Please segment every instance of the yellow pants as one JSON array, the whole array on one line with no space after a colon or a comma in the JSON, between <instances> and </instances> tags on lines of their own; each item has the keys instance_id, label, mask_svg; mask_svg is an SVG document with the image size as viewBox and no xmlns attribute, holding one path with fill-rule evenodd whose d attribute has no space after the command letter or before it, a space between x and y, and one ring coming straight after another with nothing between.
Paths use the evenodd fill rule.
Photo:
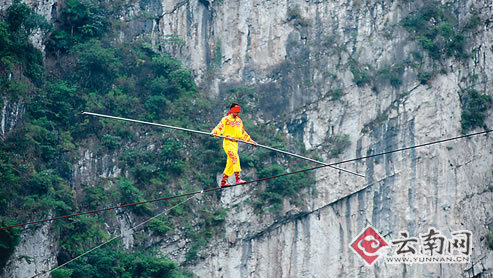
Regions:
<instances>
[{"instance_id":1,"label":"yellow pants","mask_svg":"<svg viewBox=\"0 0 493 278\"><path fill-rule=\"evenodd\" d=\"M226 166L224 172L225 175L229 176L233 175L234 172L241 172L240 162L238 154L238 142L224 139L223 144L223 148L225 152L227 155L227 161Z\"/></svg>"}]
</instances>

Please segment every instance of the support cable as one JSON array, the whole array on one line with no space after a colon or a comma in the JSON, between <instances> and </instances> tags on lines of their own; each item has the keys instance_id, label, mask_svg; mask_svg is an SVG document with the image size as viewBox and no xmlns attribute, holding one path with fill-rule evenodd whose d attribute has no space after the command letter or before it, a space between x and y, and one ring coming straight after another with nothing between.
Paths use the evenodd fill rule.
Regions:
<instances>
[{"instance_id":1,"label":"support cable","mask_svg":"<svg viewBox=\"0 0 493 278\"><path fill-rule=\"evenodd\" d=\"M169 208L167 208L163 211L156 215L125 231L120 233L120 234L94 247L79 255L60 265L54 268L37 274L30 278L34 278L42 275L46 275L56 270L61 268L74 261L111 242L117 239L122 237L127 233L143 225L173 209L180 205L181 205L193 198L193 196L190 196L190 197L183 201Z\"/></svg>"},{"instance_id":2,"label":"support cable","mask_svg":"<svg viewBox=\"0 0 493 278\"><path fill-rule=\"evenodd\" d=\"M1 227L0 230L16 227L56 220L66 218L87 214L90 214L99 212L138 205L148 203L188 196L190 196L202 193L224 189L220 187L213 188L192 192L145 201L111 207L61 216L52 218L17 224L4 227ZM366 156L335 162L327 165L337 165L345 163L368 159L389 154L422 147L470 137L493 132L493 130L486 130L484 131L458 136L435 141L398 149ZM287 173L271 176L233 185L231 187L259 182L284 176L291 175L327 167L326 165L321 165L315 167L309 168Z\"/></svg>"}]
</instances>

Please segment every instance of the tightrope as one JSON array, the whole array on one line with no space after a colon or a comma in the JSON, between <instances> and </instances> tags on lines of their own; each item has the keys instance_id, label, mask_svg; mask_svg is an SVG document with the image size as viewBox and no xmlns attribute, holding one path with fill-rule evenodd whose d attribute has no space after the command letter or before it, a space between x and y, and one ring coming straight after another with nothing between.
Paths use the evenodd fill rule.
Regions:
<instances>
[{"instance_id":1,"label":"tightrope","mask_svg":"<svg viewBox=\"0 0 493 278\"><path fill-rule=\"evenodd\" d=\"M367 159L389 154L422 147L446 142L493 132L493 130L486 130L484 131L458 136L412 146L389 151L361 157L336 162L325 165L321 165L314 167L268 177L233 185L231 187L259 182L284 176L291 175L314 170L335 165ZM115 209L122 208L160 201L199 194L218 190L226 188L217 187L209 189L160 198L116 206L106 208L83 212L35 221L12 225L0 228L0 230L16 227L46 222L82 215L96 213Z\"/></svg>"},{"instance_id":2,"label":"tightrope","mask_svg":"<svg viewBox=\"0 0 493 278\"><path fill-rule=\"evenodd\" d=\"M116 239L121 237L125 234L145 224L167 212L176 207L183 204L193 198L191 195L189 198L169 208L167 208L162 212L152 217L108 240L92 248L85 252L62 264L54 268L47 271L42 272L31 277L32 278L38 277L38 276L50 274L52 272L63 267L72 262L113 241ZM414 146L391 151L377 154L364 157L357 158L357 160L368 158L391 153L410 149L444 142L462 138L481 134L493 131L493 130L489 130L482 132L456 137L432 142ZM311 170L312 168L284 174L277 176L281 176ZM202 190L197 192L201 194L208 191L216 190L222 188L214 188L209 190ZM345 163L350 161L354 161L354 159L349 160L338 162L336 163ZM367 188L370 185L368 185L356 191L358 192ZM247 182L242 184L252 183L260 180ZM322 207L310 212L311 213L321 209ZM354 194L355 192L350 193ZM265 178L264 180L269 178Z\"/></svg>"}]
</instances>

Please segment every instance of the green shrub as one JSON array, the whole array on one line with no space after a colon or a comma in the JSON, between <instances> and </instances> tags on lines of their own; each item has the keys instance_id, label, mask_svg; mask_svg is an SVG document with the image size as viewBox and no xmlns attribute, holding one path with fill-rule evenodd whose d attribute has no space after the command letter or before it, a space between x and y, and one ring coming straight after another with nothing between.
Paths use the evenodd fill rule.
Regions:
<instances>
[{"instance_id":1,"label":"green shrub","mask_svg":"<svg viewBox=\"0 0 493 278\"><path fill-rule=\"evenodd\" d=\"M169 103L168 99L164 96L156 95L152 95L147 98L147 99L144 105L144 106L149 113L150 111L150 120L156 120L162 118L165 114L165 109Z\"/></svg>"},{"instance_id":2,"label":"green shrub","mask_svg":"<svg viewBox=\"0 0 493 278\"><path fill-rule=\"evenodd\" d=\"M274 212L279 212L282 207L282 202L284 198L289 198L293 200L299 196L301 189L308 187L312 181L308 173L304 172L296 175L287 176L283 176L273 179L267 181L267 187L265 191L260 194L260 196L263 202L258 205L256 209L261 209L261 204L266 202L272 206ZM272 165L271 167L267 167L259 171L259 177L269 177L284 174L287 172L279 165Z\"/></svg>"},{"instance_id":3,"label":"green shrub","mask_svg":"<svg viewBox=\"0 0 493 278\"><path fill-rule=\"evenodd\" d=\"M444 38L444 39L448 40L455 35L455 32L453 26L448 22L443 22L437 26L439 34L443 36Z\"/></svg>"},{"instance_id":4,"label":"green shrub","mask_svg":"<svg viewBox=\"0 0 493 278\"><path fill-rule=\"evenodd\" d=\"M461 93L461 106L462 110L461 117L461 122L462 132L464 133L474 128L478 127L482 127L486 128L484 122L487 115L486 111L492 107L492 101L493 97L488 95L481 94L477 91L473 89L467 89Z\"/></svg>"},{"instance_id":5,"label":"green shrub","mask_svg":"<svg viewBox=\"0 0 493 278\"><path fill-rule=\"evenodd\" d=\"M185 165L183 165L182 160L183 159L182 154L183 143L177 140L168 139L164 139L158 157L158 163L161 169L171 174L172 175L177 176L184 172Z\"/></svg>"},{"instance_id":6,"label":"green shrub","mask_svg":"<svg viewBox=\"0 0 493 278\"><path fill-rule=\"evenodd\" d=\"M130 277L144 278L151 277L157 278L164 277L183 277L178 271L178 267L177 263L173 262L167 258L162 256L147 256L140 253L134 253L136 254L126 255L122 261L124 262L125 268L124 267L126 273L130 274Z\"/></svg>"},{"instance_id":7,"label":"green shrub","mask_svg":"<svg viewBox=\"0 0 493 278\"><path fill-rule=\"evenodd\" d=\"M37 29L40 29L45 32L50 30L51 26L46 20L43 16L36 14L27 4L23 3L19 0L14 0L11 6L7 10L7 15L6 20L8 24L10 32L16 33L17 37L15 38L24 41L31 33Z\"/></svg>"},{"instance_id":8,"label":"green shrub","mask_svg":"<svg viewBox=\"0 0 493 278\"><path fill-rule=\"evenodd\" d=\"M294 20L295 24L300 26L302 27L306 27L311 25L312 24L312 20L308 18L303 17L301 13L301 11L299 7L291 7L287 9L287 20L289 21Z\"/></svg>"},{"instance_id":9,"label":"green shrub","mask_svg":"<svg viewBox=\"0 0 493 278\"><path fill-rule=\"evenodd\" d=\"M370 83L371 81L371 76L368 71L363 69L355 63L350 63L350 70L353 75L353 81L357 86L361 87L366 85Z\"/></svg>"},{"instance_id":10,"label":"green shrub","mask_svg":"<svg viewBox=\"0 0 493 278\"><path fill-rule=\"evenodd\" d=\"M221 223L224 222L227 216L227 210L223 208L216 209L213 215L213 224L216 225Z\"/></svg>"},{"instance_id":11,"label":"green shrub","mask_svg":"<svg viewBox=\"0 0 493 278\"><path fill-rule=\"evenodd\" d=\"M121 178L118 184L120 190L121 202L123 204L135 203L144 201L143 193L136 187L133 181L126 178ZM151 208L150 204L146 203L144 204L140 204L132 207L132 209L136 214L141 215L151 215Z\"/></svg>"},{"instance_id":12,"label":"green shrub","mask_svg":"<svg viewBox=\"0 0 493 278\"><path fill-rule=\"evenodd\" d=\"M25 135L28 139L31 144L32 149L26 148L29 152L38 156L42 158L46 162L50 162L57 157L60 153L60 151L57 147L59 143L59 137L55 128L55 124L51 121L50 121L45 117L35 120L30 123L26 124L26 131Z\"/></svg>"},{"instance_id":13,"label":"green shrub","mask_svg":"<svg viewBox=\"0 0 493 278\"><path fill-rule=\"evenodd\" d=\"M54 30L51 34L49 40L47 41L46 46L47 50L51 52L62 52L64 53L69 51L69 50L73 45L74 44L73 39L70 35L70 34L63 30Z\"/></svg>"},{"instance_id":14,"label":"green shrub","mask_svg":"<svg viewBox=\"0 0 493 278\"><path fill-rule=\"evenodd\" d=\"M0 150L0 179L2 182L2 186L0 186L0 215L9 215L6 213L16 211L11 205L18 202L23 180L21 177L22 173L17 169L21 165L14 165L8 161L9 159L6 153Z\"/></svg>"},{"instance_id":15,"label":"green shrub","mask_svg":"<svg viewBox=\"0 0 493 278\"><path fill-rule=\"evenodd\" d=\"M193 81L193 78L189 70L185 69L186 68L181 68L170 73L169 77L171 85L175 87L181 94L185 91L196 90L195 85Z\"/></svg>"},{"instance_id":16,"label":"green shrub","mask_svg":"<svg viewBox=\"0 0 493 278\"><path fill-rule=\"evenodd\" d=\"M216 67L220 67L221 66L222 58L222 42L217 40L214 53L214 64Z\"/></svg>"},{"instance_id":17,"label":"green shrub","mask_svg":"<svg viewBox=\"0 0 493 278\"><path fill-rule=\"evenodd\" d=\"M328 95L330 95L332 100L338 100L342 98L343 94L343 89L341 88L336 88L338 89L333 89L329 90Z\"/></svg>"},{"instance_id":18,"label":"green shrub","mask_svg":"<svg viewBox=\"0 0 493 278\"><path fill-rule=\"evenodd\" d=\"M17 183L20 179L20 177L16 174L16 170L17 171L12 163L8 162L7 155L6 153L0 151L0 179L2 182L4 186L9 185L13 185Z\"/></svg>"},{"instance_id":19,"label":"green shrub","mask_svg":"<svg viewBox=\"0 0 493 278\"><path fill-rule=\"evenodd\" d=\"M338 134L331 136L328 140L330 144L330 157L336 157L341 154L344 150L348 148L351 144L348 134Z\"/></svg>"},{"instance_id":20,"label":"green shrub","mask_svg":"<svg viewBox=\"0 0 493 278\"><path fill-rule=\"evenodd\" d=\"M182 63L177 60L172 58L166 54L162 54L157 56L152 57L152 66L153 70L157 77L158 76L162 76L167 77L172 72L177 70L181 68L181 64Z\"/></svg>"},{"instance_id":21,"label":"green shrub","mask_svg":"<svg viewBox=\"0 0 493 278\"><path fill-rule=\"evenodd\" d=\"M126 166L131 167L133 167L139 158L140 157L139 154L138 150L134 149L125 149L120 156L120 162L122 162L122 167Z\"/></svg>"},{"instance_id":22,"label":"green shrub","mask_svg":"<svg viewBox=\"0 0 493 278\"><path fill-rule=\"evenodd\" d=\"M158 218L155 218L150 222L149 227L149 228L157 234L162 236L166 235L166 233L172 229L167 222L162 220Z\"/></svg>"},{"instance_id":23,"label":"green shrub","mask_svg":"<svg viewBox=\"0 0 493 278\"><path fill-rule=\"evenodd\" d=\"M134 167L130 168L129 172L130 172L137 183L143 184L148 183L154 176L154 175L158 169L157 168L154 164L137 163Z\"/></svg>"},{"instance_id":24,"label":"green shrub","mask_svg":"<svg viewBox=\"0 0 493 278\"><path fill-rule=\"evenodd\" d=\"M389 66L385 66L377 71L377 75L380 80L388 80L391 85L395 87L398 87L402 82L400 77L404 71L404 67L402 64L398 64L390 67Z\"/></svg>"},{"instance_id":25,"label":"green shrub","mask_svg":"<svg viewBox=\"0 0 493 278\"><path fill-rule=\"evenodd\" d=\"M92 215L82 215L71 219L66 222L55 222L56 227L60 232L60 244L59 263L62 263L76 256L81 254L89 249L88 246L95 246L103 241L108 236L102 228L104 222L103 218Z\"/></svg>"},{"instance_id":26,"label":"green shrub","mask_svg":"<svg viewBox=\"0 0 493 278\"><path fill-rule=\"evenodd\" d=\"M53 190L56 188L60 187L60 183L63 183L63 181L60 177L55 174L53 169L45 170L40 172L33 175L28 183L28 188L29 192L41 195L46 194L49 190Z\"/></svg>"},{"instance_id":27,"label":"green shrub","mask_svg":"<svg viewBox=\"0 0 493 278\"><path fill-rule=\"evenodd\" d=\"M126 117L131 117L136 115L138 110L139 106L140 99L130 94L125 93L120 89L115 87L108 91L105 95L104 100L104 104L114 115ZM115 123L114 121L110 121L112 126L116 126L123 123ZM127 127L129 125L124 125Z\"/></svg>"},{"instance_id":28,"label":"green shrub","mask_svg":"<svg viewBox=\"0 0 493 278\"><path fill-rule=\"evenodd\" d=\"M470 31L474 29L478 26L480 25L481 21L480 17L476 15L473 15L467 22L464 26L463 29L466 31Z\"/></svg>"},{"instance_id":29,"label":"green shrub","mask_svg":"<svg viewBox=\"0 0 493 278\"><path fill-rule=\"evenodd\" d=\"M97 249L83 257L66 266L66 269L56 275L72 275L70 276L57 276L60 277L82 278L91 277L108 278L119 277L128 278L132 277L139 278L159 278L163 277L172 278L176 278L185 277L184 272L179 269L177 264L166 257L153 254L149 252L139 251L132 253L128 253L118 250L116 244L111 243L101 248Z\"/></svg>"},{"instance_id":30,"label":"green shrub","mask_svg":"<svg viewBox=\"0 0 493 278\"><path fill-rule=\"evenodd\" d=\"M199 250L206 245L207 241L206 240L202 238L199 238L192 241L191 246L187 252L185 256L186 260L190 262L196 260L198 257Z\"/></svg>"},{"instance_id":31,"label":"green shrub","mask_svg":"<svg viewBox=\"0 0 493 278\"><path fill-rule=\"evenodd\" d=\"M455 34L448 42L446 50L446 54L449 56L455 55L457 57L465 57L465 58L469 57L469 55L465 53L466 43L465 36L462 34Z\"/></svg>"},{"instance_id":32,"label":"green shrub","mask_svg":"<svg viewBox=\"0 0 493 278\"><path fill-rule=\"evenodd\" d=\"M288 20L291 20L296 19L302 17L300 8L296 7L289 7L287 10L287 14Z\"/></svg>"},{"instance_id":33,"label":"green shrub","mask_svg":"<svg viewBox=\"0 0 493 278\"><path fill-rule=\"evenodd\" d=\"M67 188L59 190L53 190L49 191L46 195L29 195L24 197L23 202L23 208L32 212L33 213L40 214L47 218L49 212L55 211L54 212L59 215L65 215L71 212L73 208L72 203L73 202L71 194L67 191Z\"/></svg>"},{"instance_id":34,"label":"green shrub","mask_svg":"<svg viewBox=\"0 0 493 278\"><path fill-rule=\"evenodd\" d=\"M107 30L107 27L110 26L108 14L110 12L107 8L102 6L101 3L96 0L68 0L64 2L64 6L60 10L58 29L52 33L47 44L47 49L52 52L60 52L65 53L78 43L82 43L92 38L101 38ZM113 4L112 8L119 6Z\"/></svg>"},{"instance_id":35,"label":"green shrub","mask_svg":"<svg viewBox=\"0 0 493 278\"><path fill-rule=\"evenodd\" d=\"M29 41L29 37L34 31L39 30L45 32L49 31L51 27L44 17L38 15L28 6L19 0L15 0L7 10L7 15L5 19L0 22L0 75L6 75L9 71L13 71L16 66L20 68L22 73L32 81L38 82L44 74L43 61L43 57L41 51L35 48Z\"/></svg>"},{"instance_id":36,"label":"green shrub","mask_svg":"<svg viewBox=\"0 0 493 278\"><path fill-rule=\"evenodd\" d=\"M106 194L104 189L99 187L88 187L84 189L84 194L85 196L84 203L88 205L89 208L95 208L100 207L104 205L108 199L108 197Z\"/></svg>"},{"instance_id":37,"label":"green shrub","mask_svg":"<svg viewBox=\"0 0 493 278\"><path fill-rule=\"evenodd\" d=\"M421 84L426 84L430 79L431 81L432 76L433 76L432 72L419 72L417 77Z\"/></svg>"},{"instance_id":38,"label":"green shrub","mask_svg":"<svg viewBox=\"0 0 493 278\"><path fill-rule=\"evenodd\" d=\"M112 136L114 135L106 134L108 135L104 135L101 139L103 146L104 146L110 150L115 150L120 148L122 144L122 140L121 137L117 136Z\"/></svg>"},{"instance_id":39,"label":"green shrub","mask_svg":"<svg viewBox=\"0 0 493 278\"><path fill-rule=\"evenodd\" d=\"M71 269L65 269L61 268L52 272L51 277L54 278L67 278L72 277L73 270Z\"/></svg>"},{"instance_id":40,"label":"green shrub","mask_svg":"<svg viewBox=\"0 0 493 278\"><path fill-rule=\"evenodd\" d=\"M122 66L120 59L115 52L115 48L104 46L102 42L96 39L92 39L84 43L78 44L74 49L74 53L78 58L76 70L77 70L77 76L81 83L88 89L96 91L105 91L111 88L117 76L117 72Z\"/></svg>"},{"instance_id":41,"label":"green shrub","mask_svg":"<svg viewBox=\"0 0 493 278\"><path fill-rule=\"evenodd\" d=\"M143 199L142 193L135 187L133 182L130 180L126 178L121 178L118 184L119 187L122 195L122 200L120 200L124 203L130 203L142 201Z\"/></svg>"},{"instance_id":42,"label":"green shrub","mask_svg":"<svg viewBox=\"0 0 493 278\"><path fill-rule=\"evenodd\" d=\"M3 268L5 264L8 260L10 256L14 251L16 247L20 241L20 228L16 227L12 228L0 230L0 267ZM7 217L0 216L0 227L4 227L17 224L12 220Z\"/></svg>"},{"instance_id":43,"label":"green shrub","mask_svg":"<svg viewBox=\"0 0 493 278\"><path fill-rule=\"evenodd\" d=\"M447 57L454 56L458 58L469 57L465 52L466 48L466 32L469 32L478 26L480 22L478 16L473 16L465 25L461 30L457 24L451 20L455 17L450 12L450 7L446 6L440 6L438 2L429 2L415 14L408 16L401 21L401 25L407 29L411 34L429 54L433 59L438 60L445 56Z\"/></svg>"},{"instance_id":44,"label":"green shrub","mask_svg":"<svg viewBox=\"0 0 493 278\"><path fill-rule=\"evenodd\" d=\"M430 56L435 59L439 59L440 58L442 53L441 54L440 48L432 41L434 40L426 36L421 35L416 38L419 43L420 41L422 47L429 52Z\"/></svg>"},{"instance_id":45,"label":"green shrub","mask_svg":"<svg viewBox=\"0 0 493 278\"><path fill-rule=\"evenodd\" d=\"M44 89L36 96L34 105L30 109L30 113L33 117L38 118L44 117L56 124L66 129L70 129L76 123L78 118L74 115L74 111L82 110L82 100L79 95L77 85L67 81L55 79L56 80L48 80L45 84Z\"/></svg>"},{"instance_id":46,"label":"green shrub","mask_svg":"<svg viewBox=\"0 0 493 278\"><path fill-rule=\"evenodd\" d=\"M492 232L488 232L487 236L486 237L486 241L489 249L492 250L493 250L493 234Z\"/></svg>"},{"instance_id":47,"label":"green shrub","mask_svg":"<svg viewBox=\"0 0 493 278\"><path fill-rule=\"evenodd\" d=\"M165 96L168 94L167 91L169 87L169 79L163 76L157 76L157 77L153 79L150 83L150 88L152 95L157 96Z\"/></svg>"}]
</instances>

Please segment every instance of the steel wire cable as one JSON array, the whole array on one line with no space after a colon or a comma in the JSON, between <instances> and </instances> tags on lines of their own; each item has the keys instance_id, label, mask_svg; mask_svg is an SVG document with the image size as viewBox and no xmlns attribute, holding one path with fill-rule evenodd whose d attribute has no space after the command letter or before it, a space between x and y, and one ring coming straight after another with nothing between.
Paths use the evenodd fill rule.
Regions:
<instances>
[{"instance_id":1,"label":"steel wire cable","mask_svg":"<svg viewBox=\"0 0 493 278\"><path fill-rule=\"evenodd\" d=\"M100 209L61 216L13 225L1 227L0 230L16 227L46 222L82 215L96 213L115 209L122 208L160 201L199 194L234 187L240 185L244 185L259 182L284 176L291 175L314 170L335 165L367 159L389 154L422 147L446 142L493 132L493 130L486 130L484 131L458 136L434 141L384 152L336 162L328 164L286 173L263 178L257 179L255 180L233 185L223 188L219 187L171 196L150 200L121 205Z\"/></svg>"},{"instance_id":2,"label":"steel wire cable","mask_svg":"<svg viewBox=\"0 0 493 278\"><path fill-rule=\"evenodd\" d=\"M92 248L60 265L56 267L46 271L36 274L30 278L34 278L42 275L46 275L58 269L59 269L76 260L113 241L123 236L130 231L134 230L139 227L162 215L167 212L178 206L183 204L193 198L193 196L192 196L187 199L169 208L167 208L159 214L155 215L135 226L104 242Z\"/></svg>"}]
</instances>

